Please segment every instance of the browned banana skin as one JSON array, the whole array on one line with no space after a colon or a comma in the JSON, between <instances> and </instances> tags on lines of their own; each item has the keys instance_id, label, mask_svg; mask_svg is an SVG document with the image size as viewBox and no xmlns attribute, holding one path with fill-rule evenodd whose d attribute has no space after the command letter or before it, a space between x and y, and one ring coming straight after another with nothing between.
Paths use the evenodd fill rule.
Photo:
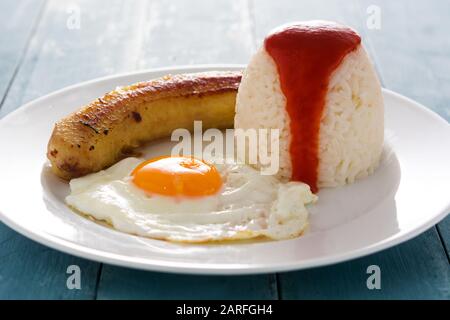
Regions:
<instances>
[{"instance_id":1,"label":"browned banana skin","mask_svg":"<svg viewBox=\"0 0 450 320\"><path fill-rule=\"evenodd\" d=\"M176 75L122 87L108 93L56 123L48 145L47 156L51 163L53 172L60 177L67 180L104 169L117 162L133 149L143 144L159 138L170 136L173 130L180 128L192 129L194 120L203 120L203 128L228 128L233 127L235 104L237 91L241 78L241 72L206 72L204 73Z\"/></svg>"}]
</instances>

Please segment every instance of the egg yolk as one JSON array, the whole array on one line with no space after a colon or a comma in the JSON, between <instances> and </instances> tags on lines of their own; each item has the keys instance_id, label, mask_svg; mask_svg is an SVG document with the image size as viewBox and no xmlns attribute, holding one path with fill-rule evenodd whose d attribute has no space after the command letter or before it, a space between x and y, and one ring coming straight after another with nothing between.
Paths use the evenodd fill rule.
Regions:
<instances>
[{"instance_id":1,"label":"egg yolk","mask_svg":"<svg viewBox=\"0 0 450 320\"><path fill-rule=\"evenodd\" d=\"M148 193L170 196L187 196L191 197L212 195L218 192L222 185L222 179L216 168L200 160L193 157L171 156L161 157L145 161L136 167L131 174L133 183L138 187Z\"/></svg>"}]
</instances>

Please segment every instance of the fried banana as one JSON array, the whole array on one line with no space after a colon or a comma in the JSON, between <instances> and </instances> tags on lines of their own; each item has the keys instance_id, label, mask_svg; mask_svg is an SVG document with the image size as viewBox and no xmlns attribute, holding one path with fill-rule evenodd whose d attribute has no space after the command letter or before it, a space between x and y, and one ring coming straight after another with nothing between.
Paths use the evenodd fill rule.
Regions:
<instances>
[{"instance_id":1,"label":"fried banana","mask_svg":"<svg viewBox=\"0 0 450 320\"><path fill-rule=\"evenodd\" d=\"M67 180L105 169L129 154L131 150L155 139L170 136L173 130L180 128L193 129L193 121L198 120L203 121L203 128L233 128L236 96L241 77L241 72L206 72L202 73L168 76L158 79L117 88L56 123L48 145L47 156L50 161L53 172L58 176Z\"/></svg>"}]
</instances>

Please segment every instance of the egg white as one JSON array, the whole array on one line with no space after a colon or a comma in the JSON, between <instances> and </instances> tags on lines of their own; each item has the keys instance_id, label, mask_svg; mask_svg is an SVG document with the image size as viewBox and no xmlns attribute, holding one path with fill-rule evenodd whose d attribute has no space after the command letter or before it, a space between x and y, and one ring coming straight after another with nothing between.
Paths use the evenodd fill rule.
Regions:
<instances>
[{"instance_id":1,"label":"egg white","mask_svg":"<svg viewBox=\"0 0 450 320\"><path fill-rule=\"evenodd\" d=\"M70 181L70 195L66 197L66 203L77 211L108 223L117 230L128 233L158 239L185 242L199 242L246 239L264 236L273 239L286 239L301 235L308 223L308 212L305 206L318 200L311 192L308 185L298 182L283 183L271 176L260 175L260 172L246 165L236 163L215 165L223 180L223 187L217 194L203 197L178 198L158 195L149 195L132 183L130 174L144 159L126 158L108 169Z\"/></svg>"}]
</instances>

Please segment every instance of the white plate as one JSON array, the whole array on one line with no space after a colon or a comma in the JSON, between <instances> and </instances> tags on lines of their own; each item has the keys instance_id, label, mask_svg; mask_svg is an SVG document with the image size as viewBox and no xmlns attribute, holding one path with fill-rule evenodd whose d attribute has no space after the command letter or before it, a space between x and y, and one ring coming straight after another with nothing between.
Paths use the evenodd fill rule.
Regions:
<instances>
[{"instance_id":1,"label":"white plate","mask_svg":"<svg viewBox=\"0 0 450 320\"><path fill-rule=\"evenodd\" d=\"M2 221L20 233L47 246L72 254L90 259L129 267L170 272L208 274L246 274L293 270L335 263L369 254L403 242L428 229L446 216L450 207L450 126L446 121L417 103L384 89L386 112L386 140L382 164L374 175L349 186L319 191L320 202L311 210L311 230L305 236L287 241L212 245L182 245L127 235L99 225L75 214L65 206L63 201L69 186L49 173L45 156L47 143L55 121L117 86L158 77L168 73L198 72L208 70L238 70L244 66L201 66L186 68L162 69L98 79L64 89L29 103L4 118L0 122L0 214ZM168 151L169 143L163 141L151 146L152 154Z\"/></svg>"}]
</instances>

